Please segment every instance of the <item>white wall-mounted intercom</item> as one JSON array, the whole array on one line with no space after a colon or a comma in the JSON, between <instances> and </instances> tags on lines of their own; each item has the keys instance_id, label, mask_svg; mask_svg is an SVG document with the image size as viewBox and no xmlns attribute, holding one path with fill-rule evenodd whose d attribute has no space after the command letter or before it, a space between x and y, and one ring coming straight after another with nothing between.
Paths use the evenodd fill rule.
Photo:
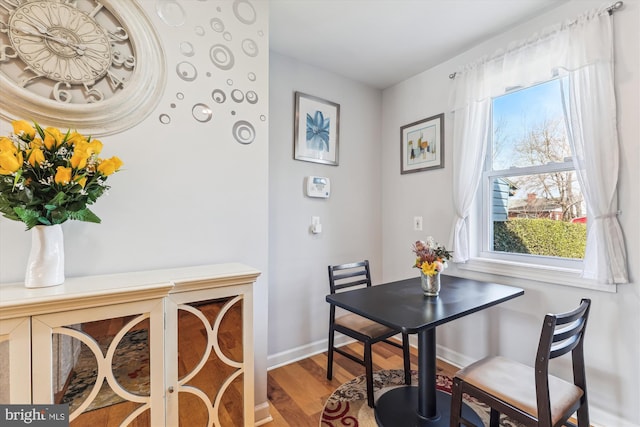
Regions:
<instances>
[{"instance_id":1,"label":"white wall-mounted intercom","mask_svg":"<svg viewBox=\"0 0 640 427\"><path fill-rule=\"evenodd\" d=\"M325 198L329 198L330 194L330 182L329 178L325 177L313 176L307 176L306 179L306 194L308 197Z\"/></svg>"}]
</instances>

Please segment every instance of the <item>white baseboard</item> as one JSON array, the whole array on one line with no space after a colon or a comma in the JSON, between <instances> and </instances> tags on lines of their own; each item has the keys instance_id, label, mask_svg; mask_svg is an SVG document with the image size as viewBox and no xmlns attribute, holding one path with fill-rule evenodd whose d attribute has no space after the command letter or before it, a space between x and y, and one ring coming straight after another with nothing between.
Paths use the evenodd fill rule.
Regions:
<instances>
[{"instance_id":1,"label":"white baseboard","mask_svg":"<svg viewBox=\"0 0 640 427\"><path fill-rule=\"evenodd\" d=\"M269 411L269 402L264 402L255 406L254 410L255 418L255 427L260 426L268 423L274 421Z\"/></svg>"},{"instance_id":2,"label":"white baseboard","mask_svg":"<svg viewBox=\"0 0 640 427\"><path fill-rule=\"evenodd\" d=\"M437 357L450 364L456 367L461 368L470 364L477 360L467 356L443 346L437 344L436 351Z\"/></svg>"},{"instance_id":3,"label":"white baseboard","mask_svg":"<svg viewBox=\"0 0 640 427\"><path fill-rule=\"evenodd\" d=\"M595 427L640 427L640 424L635 424L629 421L620 418L597 407L593 406L592 402L589 402L589 406L590 424Z\"/></svg>"},{"instance_id":4,"label":"white baseboard","mask_svg":"<svg viewBox=\"0 0 640 427\"><path fill-rule=\"evenodd\" d=\"M271 370L315 355L327 351L328 341L329 340L325 339L319 341L278 353L267 357L267 370ZM335 334L335 346L341 346L353 342L354 340L347 336L340 334Z\"/></svg>"}]
</instances>

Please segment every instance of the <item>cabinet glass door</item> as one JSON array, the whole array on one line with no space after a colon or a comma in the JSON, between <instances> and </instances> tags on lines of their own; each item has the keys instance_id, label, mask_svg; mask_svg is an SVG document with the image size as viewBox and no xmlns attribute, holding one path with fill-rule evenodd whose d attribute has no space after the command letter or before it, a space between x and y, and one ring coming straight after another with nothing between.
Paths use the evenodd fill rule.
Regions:
<instances>
[{"instance_id":1,"label":"cabinet glass door","mask_svg":"<svg viewBox=\"0 0 640 427\"><path fill-rule=\"evenodd\" d=\"M70 427L105 427L116 426L145 427L164 425L163 395L164 333L162 300L149 300L141 302L120 304L38 316L33 317L33 375L36 380L33 385L33 402L42 404L53 403L69 405Z\"/></svg>"},{"instance_id":2,"label":"cabinet glass door","mask_svg":"<svg viewBox=\"0 0 640 427\"><path fill-rule=\"evenodd\" d=\"M188 427L199 425L244 426L243 403L243 301L241 296L216 299L178 305L178 378L179 426Z\"/></svg>"},{"instance_id":3,"label":"cabinet glass door","mask_svg":"<svg viewBox=\"0 0 640 427\"><path fill-rule=\"evenodd\" d=\"M149 408L144 408L144 402L149 400L150 392L150 356L149 319L143 316L128 316L83 323L70 327L56 328L53 337L53 386L55 403L69 404L69 414L76 414L70 424L70 427L119 425L128 417L134 421L129 426L149 426Z\"/></svg>"}]
</instances>

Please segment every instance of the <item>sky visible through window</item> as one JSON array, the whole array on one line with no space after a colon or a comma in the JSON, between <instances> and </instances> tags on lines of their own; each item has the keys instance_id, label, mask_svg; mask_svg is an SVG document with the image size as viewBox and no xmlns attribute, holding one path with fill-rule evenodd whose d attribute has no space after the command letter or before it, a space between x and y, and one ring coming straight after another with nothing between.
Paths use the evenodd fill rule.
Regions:
<instances>
[{"instance_id":1,"label":"sky visible through window","mask_svg":"<svg viewBox=\"0 0 640 427\"><path fill-rule=\"evenodd\" d=\"M493 100L493 129L498 135L494 134L494 141L499 147L494 146L495 151L493 169L496 170L507 169L512 166L522 166L515 163L516 154L515 149L516 142L524 138L527 131L547 120L557 120L562 124L561 128L564 135L564 116L560 94L560 82L557 78L547 82L498 97Z\"/></svg>"}]
</instances>

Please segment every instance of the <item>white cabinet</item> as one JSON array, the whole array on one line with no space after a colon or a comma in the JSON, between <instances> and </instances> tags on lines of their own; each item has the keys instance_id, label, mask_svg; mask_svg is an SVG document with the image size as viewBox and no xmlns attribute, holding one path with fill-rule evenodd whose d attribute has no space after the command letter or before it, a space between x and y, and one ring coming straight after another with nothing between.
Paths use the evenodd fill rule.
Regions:
<instances>
[{"instance_id":1,"label":"white cabinet","mask_svg":"<svg viewBox=\"0 0 640 427\"><path fill-rule=\"evenodd\" d=\"M253 285L260 272L241 264L214 265L99 276L70 278L61 286L41 289L27 289L18 284L0 286L0 357L9 368L2 381L9 382L8 395L0 395L0 403L29 403L48 404L70 398L70 426L97 425L142 425L157 426L200 425L207 426L254 426L253 357ZM140 382L133 380L141 371Z\"/></svg>"},{"instance_id":2,"label":"white cabinet","mask_svg":"<svg viewBox=\"0 0 640 427\"><path fill-rule=\"evenodd\" d=\"M31 398L31 376L30 317L15 317L0 320L0 375L3 380L0 384L0 403L29 402Z\"/></svg>"}]
</instances>

